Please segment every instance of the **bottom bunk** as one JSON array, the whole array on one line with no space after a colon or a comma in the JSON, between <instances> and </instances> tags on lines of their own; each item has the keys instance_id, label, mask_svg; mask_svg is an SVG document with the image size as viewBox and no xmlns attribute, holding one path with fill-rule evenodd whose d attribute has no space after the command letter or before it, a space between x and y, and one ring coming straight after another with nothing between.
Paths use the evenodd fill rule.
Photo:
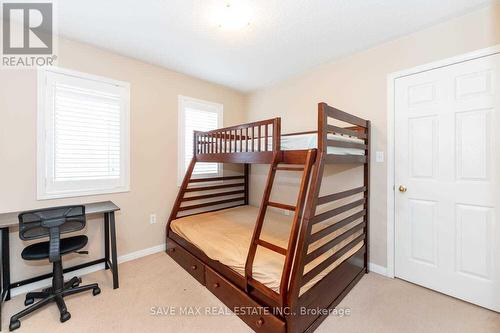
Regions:
<instances>
[{"instance_id":1,"label":"bottom bunk","mask_svg":"<svg viewBox=\"0 0 500 333\"><path fill-rule=\"evenodd\" d=\"M171 230L195 246L207 255L210 259L220 262L242 276L245 276L245 265L259 208L252 206L240 206L232 208L180 218L171 222ZM275 292L279 292L279 287L284 261L284 256L260 246L257 251L253 267L253 278L260 282ZM281 247L286 248L290 233L292 217L268 211L266 215L266 220L263 226L261 239ZM301 294L308 290L337 266L356 252L364 245L362 240L358 244L301 288ZM364 230L359 230L317 258L305 267L305 273L362 234ZM315 250L343 233L350 226L347 226L314 243L310 248L310 252Z\"/></svg>"},{"instance_id":2,"label":"bottom bunk","mask_svg":"<svg viewBox=\"0 0 500 333\"><path fill-rule=\"evenodd\" d=\"M239 206L232 208L178 218L171 222L167 246L169 254L194 277L209 289L253 329L264 332L302 332L313 328L315 322L318 326L322 317L316 308L327 309L336 305L352 283L353 286L364 272L364 261L365 245L363 239L301 288L296 313L273 302L272 297L268 297L257 290L246 290L245 265L258 211L258 207L248 206ZM269 289L269 293L278 293L284 261L284 257L275 252L262 248L258 248L253 267L253 278ZM262 233L263 239L279 246L286 246L290 233L291 217L268 210ZM335 246L305 267L304 273L315 267L325 259L340 251L348 244L359 238L364 230L360 230L341 241ZM309 251L314 251L340 235L360 221L353 221L352 225L347 225L329 236L318 241L310 247ZM238 313L240 307L255 307L269 310L250 315Z\"/></svg>"}]
</instances>

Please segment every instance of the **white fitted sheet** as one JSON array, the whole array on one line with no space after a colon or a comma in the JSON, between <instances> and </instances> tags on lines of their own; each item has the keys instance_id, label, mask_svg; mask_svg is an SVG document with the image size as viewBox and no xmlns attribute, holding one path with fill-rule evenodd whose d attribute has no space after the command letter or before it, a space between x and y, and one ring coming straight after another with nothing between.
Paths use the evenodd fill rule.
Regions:
<instances>
[{"instance_id":1,"label":"white fitted sheet","mask_svg":"<svg viewBox=\"0 0 500 333\"><path fill-rule=\"evenodd\" d=\"M243 206L179 218L173 221L170 226L175 233L188 241L204 252L208 257L221 263L236 271L240 275L245 276L245 265L250 244L259 209L253 206ZM278 292L283 268L284 256L258 246L253 268L253 277L274 291ZM268 209L260 238L284 248L288 246L292 217L279 214ZM301 294L309 289L335 268L355 253L363 246L364 242L362 241L301 288ZM350 236L334 247L305 266L305 272L307 272L363 233L362 229ZM353 226L349 225L316 242L309 247L309 252L313 251Z\"/></svg>"},{"instance_id":2,"label":"white fitted sheet","mask_svg":"<svg viewBox=\"0 0 500 333\"><path fill-rule=\"evenodd\" d=\"M317 133L312 133L308 134L304 134L281 136L281 150L300 150L317 148ZM327 147L327 154L348 155L363 155L365 154L364 150L360 149L347 148L337 147ZM360 139L334 134L328 134L327 138L330 140L337 141L360 143L364 144L364 141Z\"/></svg>"}]
</instances>

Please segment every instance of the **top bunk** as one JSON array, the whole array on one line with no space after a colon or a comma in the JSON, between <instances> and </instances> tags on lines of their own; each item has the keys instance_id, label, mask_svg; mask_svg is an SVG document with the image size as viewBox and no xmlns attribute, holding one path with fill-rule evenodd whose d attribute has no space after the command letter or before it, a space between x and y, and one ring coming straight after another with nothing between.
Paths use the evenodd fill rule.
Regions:
<instances>
[{"instance_id":1,"label":"top bunk","mask_svg":"<svg viewBox=\"0 0 500 333\"><path fill-rule=\"evenodd\" d=\"M323 158L326 164L363 164L368 162L370 139L370 121L358 117L332 107L324 103L318 103L318 125L317 130L297 133L281 134L281 118L275 118L228 127L205 132L194 131L194 156L197 162L265 164L272 163L275 159L284 164L304 164L308 150L317 149L319 157Z\"/></svg>"}]
</instances>

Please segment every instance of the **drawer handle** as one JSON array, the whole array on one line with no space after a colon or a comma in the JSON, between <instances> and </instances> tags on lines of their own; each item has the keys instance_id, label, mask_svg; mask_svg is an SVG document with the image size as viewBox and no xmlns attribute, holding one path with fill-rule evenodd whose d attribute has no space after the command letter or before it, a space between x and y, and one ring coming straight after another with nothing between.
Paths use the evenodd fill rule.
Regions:
<instances>
[{"instance_id":1,"label":"drawer handle","mask_svg":"<svg viewBox=\"0 0 500 333\"><path fill-rule=\"evenodd\" d=\"M264 319L263 318L259 318L259 320L257 320L256 324L259 328L263 326L264 322Z\"/></svg>"},{"instance_id":2,"label":"drawer handle","mask_svg":"<svg viewBox=\"0 0 500 333\"><path fill-rule=\"evenodd\" d=\"M216 282L216 283L213 284L213 288L216 289L220 287L220 284Z\"/></svg>"},{"instance_id":3,"label":"drawer handle","mask_svg":"<svg viewBox=\"0 0 500 333\"><path fill-rule=\"evenodd\" d=\"M192 265L191 268L192 270L196 270L197 269L197 265Z\"/></svg>"},{"instance_id":4,"label":"drawer handle","mask_svg":"<svg viewBox=\"0 0 500 333\"><path fill-rule=\"evenodd\" d=\"M171 248L170 250L172 253L175 252L175 248Z\"/></svg>"}]
</instances>

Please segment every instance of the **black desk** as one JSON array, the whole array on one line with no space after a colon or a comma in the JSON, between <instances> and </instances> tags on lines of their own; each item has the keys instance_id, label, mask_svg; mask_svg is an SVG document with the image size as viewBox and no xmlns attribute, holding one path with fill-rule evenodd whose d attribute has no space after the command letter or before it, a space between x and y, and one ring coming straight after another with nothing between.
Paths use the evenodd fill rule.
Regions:
<instances>
[{"instance_id":1,"label":"black desk","mask_svg":"<svg viewBox=\"0 0 500 333\"><path fill-rule=\"evenodd\" d=\"M115 212L121 209L110 201L96 203L85 204L85 212L87 216L102 214L104 215L104 240L105 256L102 258L74 266L65 268L62 272L66 273L101 263L105 263L105 269L111 269L113 278L113 290L119 287L116 243ZM8 213L0 214L0 236L2 244L1 247L1 265L0 314L0 326L1 324L1 306L4 301L10 300L10 295L11 289L52 277L52 273L44 274L31 278L15 282L11 282L10 277L10 260L9 229L12 227L19 227L18 214L22 212L12 212Z\"/></svg>"}]
</instances>

